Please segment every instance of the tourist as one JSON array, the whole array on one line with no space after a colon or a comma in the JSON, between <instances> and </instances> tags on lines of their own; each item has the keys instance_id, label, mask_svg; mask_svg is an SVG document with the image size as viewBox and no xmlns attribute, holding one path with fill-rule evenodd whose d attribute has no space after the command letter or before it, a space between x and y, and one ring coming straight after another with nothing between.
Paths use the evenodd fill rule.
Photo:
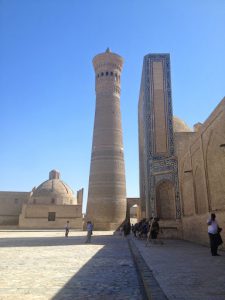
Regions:
<instances>
[{"instance_id":1,"label":"tourist","mask_svg":"<svg viewBox=\"0 0 225 300\"><path fill-rule=\"evenodd\" d=\"M119 235L122 236L123 234L123 228L124 227L120 226L119 231Z\"/></svg>"},{"instance_id":2,"label":"tourist","mask_svg":"<svg viewBox=\"0 0 225 300\"><path fill-rule=\"evenodd\" d=\"M69 222L68 220L65 226L65 237L68 237L69 231Z\"/></svg>"},{"instance_id":3,"label":"tourist","mask_svg":"<svg viewBox=\"0 0 225 300\"><path fill-rule=\"evenodd\" d=\"M154 218L154 219L151 226L151 230L150 235L151 233L151 239L155 240L155 238L156 240L159 232L159 222L158 224L159 219L158 218Z\"/></svg>"},{"instance_id":4,"label":"tourist","mask_svg":"<svg viewBox=\"0 0 225 300\"><path fill-rule=\"evenodd\" d=\"M221 256L217 253L218 247L218 246L222 244L223 242L220 235L220 231L222 230L218 225L217 220L216 222L216 217L215 213L211 213L211 219L210 217L207 221L208 228L208 232L210 243L211 252L212 256Z\"/></svg>"},{"instance_id":5,"label":"tourist","mask_svg":"<svg viewBox=\"0 0 225 300\"><path fill-rule=\"evenodd\" d=\"M93 225L91 221L87 221L87 238L85 243L90 243L91 241L91 236L93 233Z\"/></svg>"},{"instance_id":6,"label":"tourist","mask_svg":"<svg viewBox=\"0 0 225 300\"><path fill-rule=\"evenodd\" d=\"M132 224L131 224L131 229L132 233L134 229L134 225Z\"/></svg>"},{"instance_id":7,"label":"tourist","mask_svg":"<svg viewBox=\"0 0 225 300\"><path fill-rule=\"evenodd\" d=\"M130 234L131 227L130 222L128 219L124 224L123 226L124 236L126 236Z\"/></svg>"}]
</instances>

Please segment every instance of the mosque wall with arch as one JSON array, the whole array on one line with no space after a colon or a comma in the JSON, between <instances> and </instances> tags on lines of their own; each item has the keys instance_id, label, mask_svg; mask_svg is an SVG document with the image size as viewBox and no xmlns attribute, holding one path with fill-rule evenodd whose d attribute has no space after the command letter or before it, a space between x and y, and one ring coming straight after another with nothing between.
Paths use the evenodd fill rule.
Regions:
<instances>
[{"instance_id":1,"label":"mosque wall with arch","mask_svg":"<svg viewBox=\"0 0 225 300\"><path fill-rule=\"evenodd\" d=\"M208 238L206 221L212 211L216 213L218 224L224 229L222 232L224 242L225 240L225 97L215 109L197 132L185 136L182 134L176 136L175 141L177 147L179 178L182 212L183 238L189 240L204 244L208 244ZM184 141L186 139L186 146Z\"/></svg>"}]
</instances>

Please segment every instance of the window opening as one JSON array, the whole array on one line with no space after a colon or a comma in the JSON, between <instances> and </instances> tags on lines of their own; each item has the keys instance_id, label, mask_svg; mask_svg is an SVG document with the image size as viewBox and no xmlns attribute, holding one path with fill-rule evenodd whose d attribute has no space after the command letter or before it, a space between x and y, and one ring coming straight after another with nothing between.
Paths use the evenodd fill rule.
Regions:
<instances>
[{"instance_id":1,"label":"window opening","mask_svg":"<svg viewBox=\"0 0 225 300\"><path fill-rule=\"evenodd\" d=\"M55 221L56 213L54 212L48 212L48 221Z\"/></svg>"}]
</instances>

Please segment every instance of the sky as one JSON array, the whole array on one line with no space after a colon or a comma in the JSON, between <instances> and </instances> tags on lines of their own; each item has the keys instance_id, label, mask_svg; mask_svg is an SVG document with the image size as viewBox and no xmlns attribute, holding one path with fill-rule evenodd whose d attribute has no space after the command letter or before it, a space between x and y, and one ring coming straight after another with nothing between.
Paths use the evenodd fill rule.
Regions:
<instances>
[{"instance_id":1,"label":"sky","mask_svg":"<svg viewBox=\"0 0 225 300\"><path fill-rule=\"evenodd\" d=\"M62 180L69 184L74 191L84 187L84 211L86 204L90 164L95 105L95 79L92 60L95 55L105 51L107 47L124 58L124 66L121 78L121 106L127 190L127 197L139 197L138 127L138 103L143 57L150 53L170 53L172 86L173 112L191 127L198 122L204 122L225 95L225 0L107 0L0 0L0 191L30 191L47 179L50 170L55 169L60 171Z\"/></svg>"}]
</instances>

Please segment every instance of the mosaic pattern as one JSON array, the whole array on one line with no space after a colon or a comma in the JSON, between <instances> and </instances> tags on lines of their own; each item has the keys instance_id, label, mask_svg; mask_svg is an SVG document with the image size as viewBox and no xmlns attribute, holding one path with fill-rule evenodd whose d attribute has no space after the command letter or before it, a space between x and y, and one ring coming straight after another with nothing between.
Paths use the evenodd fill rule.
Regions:
<instances>
[{"instance_id":1,"label":"mosaic pattern","mask_svg":"<svg viewBox=\"0 0 225 300\"><path fill-rule=\"evenodd\" d=\"M156 215L156 187L159 182L164 180L168 180L172 182L174 186L175 194L176 218L180 218L181 216L179 191L178 180L178 172L177 159L174 155L173 119L172 104L171 79L170 76L170 58L169 54L149 54L144 57L140 97L139 101L142 104L138 107L144 107L140 112L139 110L139 115L142 115L143 123L138 125L143 127L143 134L144 138L143 149L140 148L140 154L142 155L144 163L143 162L144 168L142 179L144 176L146 202L149 202L150 208L148 213L147 211L147 216ZM166 153L157 153L156 150L155 122L154 105L154 98L153 65L154 62L161 62L163 67L163 79L164 101L164 106L163 108L166 127L167 151Z\"/></svg>"}]
</instances>

